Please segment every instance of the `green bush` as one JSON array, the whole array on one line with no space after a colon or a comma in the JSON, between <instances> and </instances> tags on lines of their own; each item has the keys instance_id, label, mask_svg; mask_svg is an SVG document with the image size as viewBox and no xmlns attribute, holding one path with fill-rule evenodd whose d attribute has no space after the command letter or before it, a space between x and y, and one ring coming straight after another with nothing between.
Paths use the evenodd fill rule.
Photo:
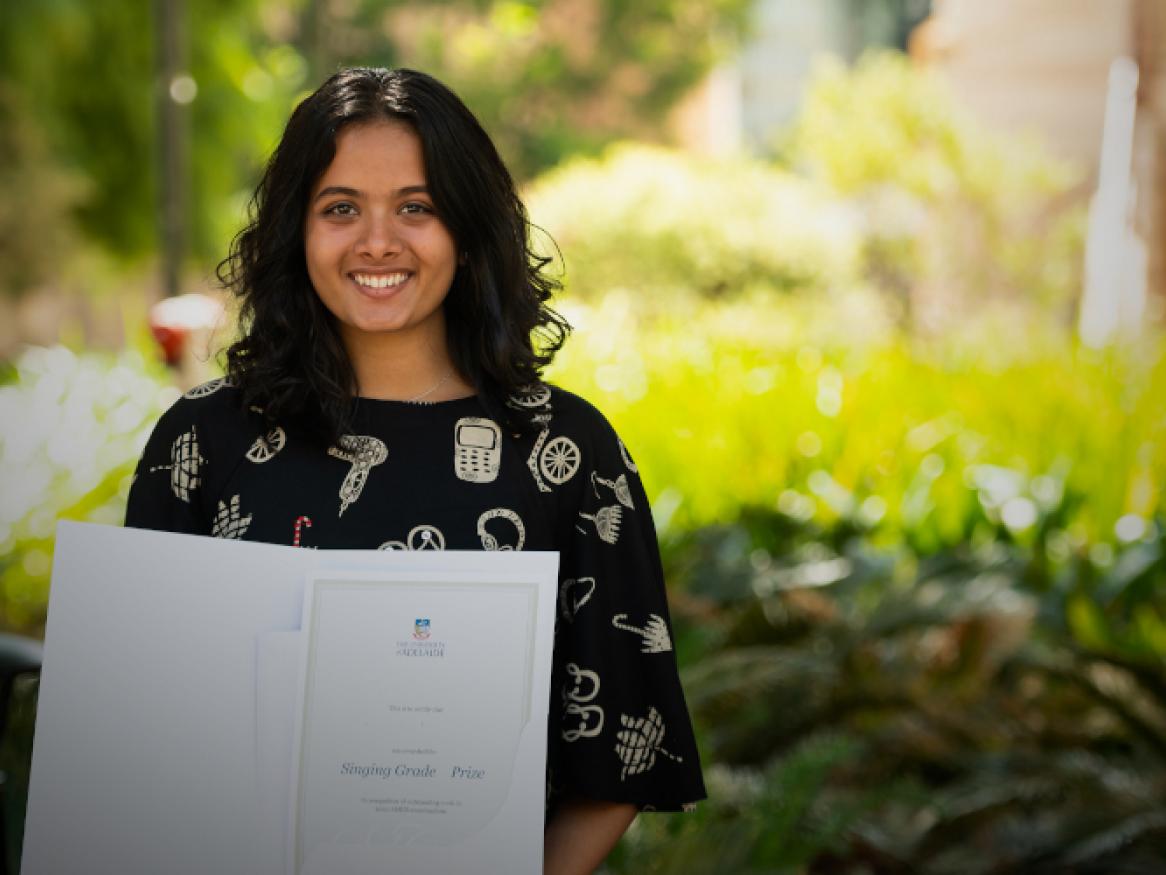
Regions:
<instances>
[{"instance_id":1,"label":"green bush","mask_svg":"<svg viewBox=\"0 0 1166 875\"><path fill-rule=\"evenodd\" d=\"M0 628L36 633L44 624L56 520L60 518L120 524L133 466L157 417L177 395L158 370L148 367L137 354L125 353L117 357L92 354L78 355L62 347L30 349L17 361L14 381L0 387L0 483Z\"/></svg>"},{"instance_id":2,"label":"green bush","mask_svg":"<svg viewBox=\"0 0 1166 875\"><path fill-rule=\"evenodd\" d=\"M664 535L734 519L743 505L773 507L830 528L843 522L877 530L880 540L906 543L923 556L957 544L999 539L1029 543L1039 535L1058 557L1118 540L1117 521L1134 530L1163 508L1166 453L1159 399L1166 396L1166 352L1152 345L1142 352L1091 352L1034 323L998 323L931 344L896 331L871 298L680 305L667 315L645 316L626 295L614 295L595 308L575 301L565 312L581 329L557 361L554 376L611 415L641 465Z\"/></svg>"},{"instance_id":3,"label":"green bush","mask_svg":"<svg viewBox=\"0 0 1166 875\"><path fill-rule=\"evenodd\" d=\"M646 308L669 310L684 296L739 298L756 291L789 291L816 294L871 287L888 294L913 327L938 332L1003 308L1067 322L1078 289L1083 252L1084 212L1072 197L1082 175L1037 141L989 131L960 109L940 81L895 53L868 55L852 70L835 63L822 64L810 85L802 111L776 147L773 161L711 159L646 145L620 144L597 159L575 159L535 180L526 194L532 217L562 249L567 290L575 297L593 302L612 291L625 292ZM548 254L556 254L546 238L540 241Z\"/></svg>"},{"instance_id":4,"label":"green bush","mask_svg":"<svg viewBox=\"0 0 1166 875\"><path fill-rule=\"evenodd\" d=\"M866 55L853 69L828 61L820 65L808 88L801 112L777 148L778 159L852 202L863 214L867 231L863 250L864 274L881 287L901 293L913 308L916 325L955 324L994 298L1066 316L1079 288L1084 236L1084 210L1073 197L1084 177L1079 168L1054 158L1043 142L989 130L963 109L938 76L915 66L902 54L883 52Z\"/></svg>"},{"instance_id":5,"label":"green bush","mask_svg":"<svg viewBox=\"0 0 1166 875\"><path fill-rule=\"evenodd\" d=\"M526 195L532 219L552 236L566 256L566 285L574 296L593 300L609 290L623 290L665 309L678 293L735 297L752 288L811 291L853 284L860 236L858 214L816 185L767 165L745 160L713 161L651 146L625 144L610 148L600 160L574 160L538 179Z\"/></svg>"},{"instance_id":6,"label":"green bush","mask_svg":"<svg viewBox=\"0 0 1166 875\"><path fill-rule=\"evenodd\" d=\"M1129 349L1091 352L1040 320L978 321L929 341L896 329L877 297L859 294L779 299L766 295L718 303L684 301L668 313L647 312L622 291L594 305L574 300L565 310L581 330L556 364L556 381L591 398L614 420L644 477L662 538L676 624L675 642L712 792L697 814L642 817L610 860L612 872L654 873L862 871L960 873L1152 872L1166 850L1166 684L1166 426L1158 399L1166 395L1166 352L1157 336Z\"/></svg>"},{"instance_id":7,"label":"green bush","mask_svg":"<svg viewBox=\"0 0 1166 875\"><path fill-rule=\"evenodd\" d=\"M676 603L677 645L711 792L696 814L642 817L612 860L615 872L923 872L955 875L1156 872L1166 850L1166 683L1166 518L1155 521L1104 570L1087 559L1051 567L1042 550L1003 540L953 548L924 558L901 546L878 546L862 533L831 531L758 507L737 522L688 535L670 551L670 575L685 585ZM1071 616L1082 601L1095 613L1089 628L1081 629Z\"/></svg>"}]
</instances>

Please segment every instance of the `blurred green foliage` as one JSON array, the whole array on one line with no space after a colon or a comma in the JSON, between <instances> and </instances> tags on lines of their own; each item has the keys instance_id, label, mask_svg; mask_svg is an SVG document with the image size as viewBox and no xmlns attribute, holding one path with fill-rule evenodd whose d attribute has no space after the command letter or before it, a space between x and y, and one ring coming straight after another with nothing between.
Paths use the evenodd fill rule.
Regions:
<instances>
[{"instance_id":1,"label":"blurred green foliage","mask_svg":"<svg viewBox=\"0 0 1166 875\"><path fill-rule=\"evenodd\" d=\"M592 306L576 301L564 310L579 330L556 364L555 377L596 402L618 422L630 448L639 454L665 534L731 519L744 504L780 507L795 517L879 529L925 555L963 543L1002 539L1026 542L1047 528L1062 552L1114 538L1114 523L1126 513L1148 518L1162 506L1166 463L1166 422L1159 399L1166 396L1166 357L1153 346L1142 355L1074 348L1056 330L1008 321L977 326L974 333L950 334L941 345L918 340L897 330L872 295L793 301L742 300L729 304L680 301L665 313L641 314L627 292Z\"/></svg>"},{"instance_id":2,"label":"blurred green foliage","mask_svg":"<svg viewBox=\"0 0 1166 875\"><path fill-rule=\"evenodd\" d=\"M811 81L802 111L770 161L697 157L645 145L619 144L597 158L577 158L540 177L526 192L532 217L566 253L566 285L573 296L593 301L616 289L659 309L673 308L680 297L739 297L761 292L819 294L846 289L875 289L887 297L893 319L934 334L1001 309L1007 316L1067 321L1079 287L1083 245L1083 209L1063 206L1080 182L1076 171L1034 143L989 132L960 111L939 81L893 53L866 55L853 69L825 61Z\"/></svg>"},{"instance_id":3,"label":"blurred green foliage","mask_svg":"<svg viewBox=\"0 0 1166 875\"><path fill-rule=\"evenodd\" d=\"M20 112L12 123L43 130L47 148L24 159L23 166L68 172L86 181L72 212L56 214L55 221L75 221L89 243L122 259L142 258L154 251L158 218L155 114L156 83L153 17L156 9L146 0L96 4L75 0L50 3L0 5L0 80L15 97ZM217 260L242 221L244 201L290 110L293 97L305 84L306 68L294 47L282 47L265 34L260 19L263 3L187 0L185 28L191 73L198 90L189 112L189 128L198 135L191 139L189 194L190 251L205 261ZM0 273L0 282L13 291L24 291L10 278ZM44 228L52 226L54 216L45 216Z\"/></svg>"},{"instance_id":4,"label":"blurred green foliage","mask_svg":"<svg viewBox=\"0 0 1166 875\"><path fill-rule=\"evenodd\" d=\"M592 152L620 137L658 141L665 114L714 63L730 55L747 23L749 0L638 0L634 2L511 0L479 3L395 4L387 12L382 3L354 3L353 22L365 19L381 23L396 63L430 71L450 84L484 122L516 176L524 180L578 152ZM381 40L375 25L364 30L366 46ZM357 58L358 52L337 53L341 61Z\"/></svg>"},{"instance_id":5,"label":"blurred green foliage","mask_svg":"<svg viewBox=\"0 0 1166 875\"><path fill-rule=\"evenodd\" d=\"M592 300L616 289L665 306L678 295L737 296L756 288L809 293L858 283L858 257L863 231L860 216L828 189L765 163L743 159L717 161L645 145L619 144L597 159L575 159L541 177L525 194L533 220L568 254L566 282L573 296Z\"/></svg>"},{"instance_id":6,"label":"blurred green foliage","mask_svg":"<svg viewBox=\"0 0 1166 875\"><path fill-rule=\"evenodd\" d=\"M736 589L700 587L700 596L675 599L678 652L688 667L683 677L707 764L710 798L696 816L641 817L615 854L614 872L659 873L864 872L950 875L1157 872L1166 849L1166 649L1166 519L1160 515L1104 561L1085 550L1065 562L1049 563L1045 547L1003 540L956 547L923 557L902 546L878 546L866 533L819 527L767 508L754 508L735 523L696 533L669 551L670 575L691 585L714 579L740 581ZM1076 622L1074 604L1088 604L1101 639Z\"/></svg>"},{"instance_id":7,"label":"blurred green foliage","mask_svg":"<svg viewBox=\"0 0 1166 875\"><path fill-rule=\"evenodd\" d=\"M414 66L438 76L459 92L492 133L516 174L523 179L579 150L594 150L622 136L653 136L665 113L734 42L744 25L747 0L654 0L634 3L454 2L372 2L184 0L183 30L190 75L197 89L189 110L188 250L202 265L215 263L243 221L245 204L295 102L340 65ZM123 260L147 257L158 244L156 93L170 85L156 82L155 6L144 0L96 4L82 0L56 0L50 3L0 4L0 170L0 181L13 180L22 192L34 179L45 196L30 210L23 199L6 199L0 207L0 228L25 227L28 233L6 239L20 250L0 268L0 287L11 295L59 277L48 246L35 235L58 235L76 226L85 240Z\"/></svg>"},{"instance_id":8,"label":"blurred green foliage","mask_svg":"<svg viewBox=\"0 0 1166 875\"><path fill-rule=\"evenodd\" d=\"M13 174L26 172L25 165L43 172L62 171L80 175L86 182L84 195L71 212L55 218L76 221L90 239L118 251L141 253L153 242L154 192L150 130L152 110L151 28L142 24L149 19L150 5L145 1L98 4L65 0L49 3L0 5L0 78L19 112L9 119L14 126L43 131L46 149L25 155ZM55 217L43 216L47 228Z\"/></svg>"},{"instance_id":9,"label":"blurred green foliage","mask_svg":"<svg viewBox=\"0 0 1166 875\"><path fill-rule=\"evenodd\" d=\"M42 126L22 105L27 99L8 84L0 82L0 188L5 194L0 200L0 295L9 296L54 278L61 269L61 253L71 250L80 241L71 211L82 201L87 188L85 179L46 158L47 138Z\"/></svg>"},{"instance_id":10,"label":"blurred green foliage","mask_svg":"<svg viewBox=\"0 0 1166 875\"><path fill-rule=\"evenodd\" d=\"M735 169L630 145L563 167L531 188L532 215L562 244L569 295L563 309L580 332L555 363L554 378L607 411L635 456L651 495L674 597L678 649L713 796L695 816L641 817L610 862L615 873L903 872L970 873L1157 872L1166 847L1166 466L1166 355L1157 334L1123 349L1090 350L1075 344L1067 317L1079 283L1080 211L1060 207L1076 183L1073 172L1030 143L990 135L959 114L938 84L893 57L870 56L852 71L826 66L773 165Z\"/></svg>"},{"instance_id":11,"label":"blurred green foliage","mask_svg":"<svg viewBox=\"0 0 1166 875\"><path fill-rule=\"evenodd\" d=\"M3 855L0 860L5 872L19 873L31 767L31 755L39 690L39 673L21 672L12 677L5 714L6 720L5 731L0 737L0 774L4 779L0 784L0 830L4 831Z\"/></svg>"},{"instance_id":12,"label":"blurred green foliage","mask_svg":"<svg viewBox=\"0 0 1166 875\"><path fill-rule=\"evenodd\" d=\"M765 162L697 160L655 147L607 143L646 131L737 31L744 2L570 5L500 2L400 4L191 0L195 222L198 255L217 258L239 222L248 188L295 98L338 62L409 63L432 70L469 98L523 177L585 152L530 183L531 214L562 246L568 292L562 308L579 330L549 376L603 408L631 448L652 499L674 601L675 639L713 796L694 816L641 817L610 862L616 872L1157 873L1166 848L1166 466L1166 354L1157 335L1124 349L1089 351L1072 342L1065 318L1079 286L1081 211L1061 207L1078 190L1076 173L1030 144L986 133L957 110L939 84L892 56L869 56L852 70L826 65L814 80L802 115ZM0 227L29 258L0 277L9 292L54 276L59 248L83 235L123 258L151 247L150 50L143 3L100 7L59 0L25 9L0 5L0 179L25 196L0 204ZM130 353L114 358L34 349L0 374L0 627L35 633L42 627L56 518L119 522L136 454L157 414L175 395L162 372Z\"/></svg>"},{"instance_id":13,"label":"blurred green foliage","mask_svg":"<svg viewBox=\"0 0 1166 875\"><path fill-rule=\"evenodd\" d=\"M1051 156L1041 143L988 130L963 109L936 75L919 69L902 55L878 51L865 56L851 69L829 60L821 63L808 88L804 105L794 125L781 137L775 150L779 161L799 169L848 199L866 218L865 262L868 278L915 308L916 326L926 327L938 307L950 323L994 300L1022 301L1054 315L1067 316L1079 290L1084 208L1065 209L1069 196L1082 193L1083 173Z\"/></svg>"},{"instance_id":14,"label":"blurred green foliage","mask_svg":"<svg viewBox=\"0 0 1166 875\"><path fill-rule=\"evenodd\" d=\"M0 628L38 634L43 629L51 568L53 539L58 518L118 525L122 520L126 495L137 456L159 414L178 396L159 366L147 366L139 354L128 352L116 357L92 354L78 355L62 347L29 349L17 362L11 381L0 388L0 481L5 486L0 494Z\"/></svg>"}]
</instances>

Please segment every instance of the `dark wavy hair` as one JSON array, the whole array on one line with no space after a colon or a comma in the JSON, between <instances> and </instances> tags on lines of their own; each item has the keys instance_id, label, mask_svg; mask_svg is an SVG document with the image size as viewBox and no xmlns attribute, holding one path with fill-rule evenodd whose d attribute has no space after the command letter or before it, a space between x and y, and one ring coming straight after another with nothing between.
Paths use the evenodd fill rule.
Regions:
<instances>
[{"instance_id":1,"label":"dark wavy hair","mask_svg":"<svg viewBox=\"0 0 1166 875\"><path fill-rule=\"evenodd\" d=\"M454 365L473 386L490 413L515 431L532 427L505 401L541 382L541 373L567 338L571 326L546 303L560 283L545 271L551 259L532 252L528 217L510 175L488 135L455 93L429 75L406 69L351 68L336 73L296 107L251 199L248 224L233 240L229 255L218 265L218 279L240 302L241 338L226 349L227 372L247 407L260 406L268 420L293 419L321 440L333 441L350 426L358 386L334 317L322 303L309 281L304 250L303 226L311 190L334 158L336 135L347 125L394 119L409 124L421 140L429 190L438 213L456 243L460 261L444 304L448 346Z\"/></svg>"}]
</instances>

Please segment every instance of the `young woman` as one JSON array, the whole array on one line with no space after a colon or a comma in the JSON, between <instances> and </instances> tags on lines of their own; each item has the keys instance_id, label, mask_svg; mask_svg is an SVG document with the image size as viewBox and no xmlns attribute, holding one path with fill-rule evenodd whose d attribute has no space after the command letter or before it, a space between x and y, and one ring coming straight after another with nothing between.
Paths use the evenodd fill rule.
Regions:
<instances>
[{"instance_id":1,"label":"young woman","mask_svg":"<svg viewBox=\"0 0 1166 875\"><path fill-rule=\"evenodd\" d=\"M560 587L548 735L546 873L593 872L639 810L678 810L705 796L697 752L676 669L661 566L648 504L631 456L601 414L579 397L542 382L540 374L567 337L568 325L546 305L556 283L543 272L547 261L531 253L526 212L490 139L461 101L438 81L415 71L359 68L339 72L296 108L253 198L251 219L220 268L220 278L241 303L242 336L227 352L227 377L190 390L161 418L141 458L126 515L130 526L320 548L560 550Z\"/></svg>"}]
</instances>

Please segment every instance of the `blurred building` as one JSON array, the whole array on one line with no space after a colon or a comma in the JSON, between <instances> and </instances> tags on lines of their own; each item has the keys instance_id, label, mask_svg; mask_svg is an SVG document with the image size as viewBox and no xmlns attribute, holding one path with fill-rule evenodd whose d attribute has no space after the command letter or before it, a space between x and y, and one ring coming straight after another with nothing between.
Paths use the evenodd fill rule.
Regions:
<instances>
[{"instance_id":1,"label":"blurred building","mask_svg":"<svg viewBox=\"0 0 1166 875\"><path fill-rule=\"evenodd\" d=\"M1038 131L1053 150L1088 167L1091 176L1082 196L1101 196L1097 191L1113 62L1126 57L1136 63L1137 87L1133 96L1132 139L1129 150L1130 228L1139 240L1146 259L1144 283L1150 297L1149 312L1160 321L1166 311L1166 2L1162 0L937 0L933 13L911 36L911 55L942 72L961 101L985 121L1013 131Z\"/></svg>"},{"instance_id":2,"label":"blurred building","mask_svg":"<svg viewBox=\"0 0 1166 875\"><path fill-rule=\"evenodd\" d=\"M692 150L708 154L732 154L738 151L765 152L785 125L795 117L816 61L826 54L853 61L870 46L906 48L908 36L931 8L931 0L757 0L753 7L749 39L733 62L716 69L684 102L673 119L678 139Z\"/></svg>"},{"instance_id":3,"label":"blurred building","mask_svg":"<svg viewBox=\"0 0 1166 875\"><path fill-rule=\"evenodd\" d=\"M851 61L872 45L908 48L915 59L942 73L961 102L983 122L1009 131L1035 133L1055 152L1087 169L1087 178L1077 197L1100 201L1099 180L1128 188L1112 198L1110 213L1100 225L1122 224L1127 237L1100 272L1103 276L1117 268L1138 274L1114 281L1147 296L1146 316L1160 322L1166 319L1166 0L771 0L757 0L750 39L734 62L717 69L681 106L675 117L675 134L688 149L708 154L766 151L797 110L816 58L827 53ZM1115 71L1127 75L1136 68L1137 88L1124 117L1110 109L1110 135L1104 135L1107 105L1113 105L1115 61L1123 60ZM1107 174L1101 174L1103 139L1122 141L1123 125L1127 142L1109 152Z\"/></svg>"}]
</instances>

